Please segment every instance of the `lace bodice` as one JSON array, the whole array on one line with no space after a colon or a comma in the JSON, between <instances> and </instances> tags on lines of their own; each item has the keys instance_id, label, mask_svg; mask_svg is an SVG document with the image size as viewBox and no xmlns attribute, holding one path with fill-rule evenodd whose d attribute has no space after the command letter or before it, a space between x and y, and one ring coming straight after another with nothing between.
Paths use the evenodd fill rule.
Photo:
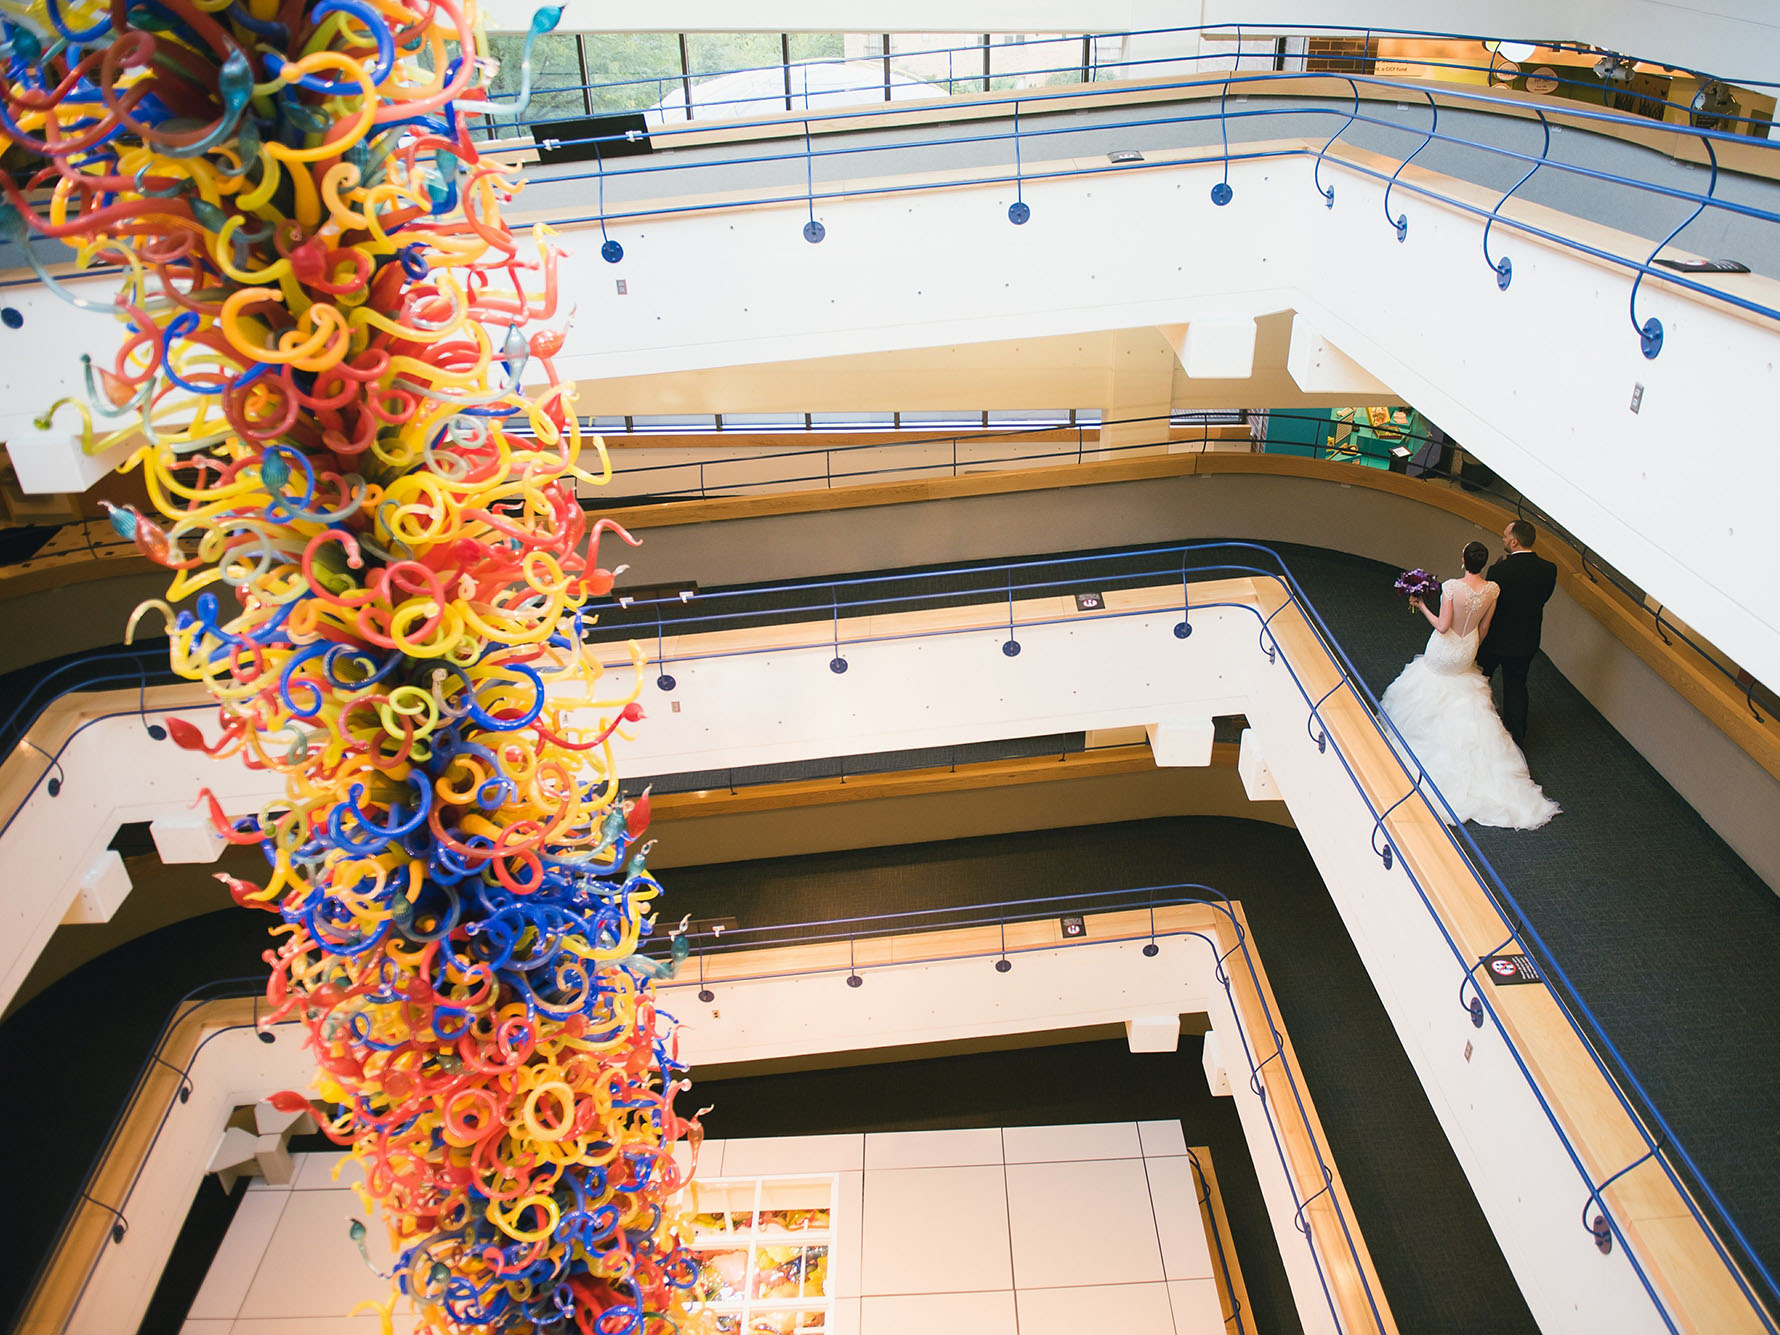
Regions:
<instances>
[{"instance_id":1,"label":"lace bodice","mask_svg":"<svg viewBox=\"0 0 1780 1335\"><path fill-rule=\"evenodd\" d=\"M1444 581L1442 588L1442 597L1452 600L1453 613L1450 623L1450 634L1461 639L1477 630L1499 594L1499 587L1492 582L1485 583L1481 590L1473 590L1461 578Z\"/></svg>"}]
</instances>

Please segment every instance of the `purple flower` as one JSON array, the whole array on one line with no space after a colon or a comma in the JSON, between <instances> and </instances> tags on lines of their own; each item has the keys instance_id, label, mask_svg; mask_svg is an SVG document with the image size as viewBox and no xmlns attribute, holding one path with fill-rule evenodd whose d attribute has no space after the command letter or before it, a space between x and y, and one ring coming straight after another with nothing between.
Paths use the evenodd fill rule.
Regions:
<instances>
[{"instance_id":1,"label":"purple flower","mask_svg":"<svg viewBox=\"0 0 1780 1335\"><path fill-rule=\"evenodd\" d=\"M1426 598L1440 590L1442 581L1420 567L1400 573L1394 584L1395 591L1402 595Z\"/></svg>"}]
</instances>

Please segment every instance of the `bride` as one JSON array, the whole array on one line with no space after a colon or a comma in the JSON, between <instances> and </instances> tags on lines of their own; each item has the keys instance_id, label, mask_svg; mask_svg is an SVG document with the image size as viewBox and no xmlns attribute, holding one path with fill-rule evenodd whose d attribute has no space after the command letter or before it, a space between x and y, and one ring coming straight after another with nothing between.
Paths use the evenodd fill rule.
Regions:
<instances>
[{"instance_id":1,"label":"bride","mask_svg":"<svg viewBox=\"0 0 1780 1335\"><path fill-rule=\"evenodd\" d=\"M1438 616L1415 597L1410 604L1434 627L1424 652L1411 661L1386 691L1380 704L1459 819L1491 826L1528 829L1542 826L1561 810L1530 778L1526 761L1497 716L1488 681L1475 667L1477 648L1490 626L1500 588L1482 577L1489 549L1475 541L1463 549L1464 577L1443 582Z\"/></svg>"}]
</instances>

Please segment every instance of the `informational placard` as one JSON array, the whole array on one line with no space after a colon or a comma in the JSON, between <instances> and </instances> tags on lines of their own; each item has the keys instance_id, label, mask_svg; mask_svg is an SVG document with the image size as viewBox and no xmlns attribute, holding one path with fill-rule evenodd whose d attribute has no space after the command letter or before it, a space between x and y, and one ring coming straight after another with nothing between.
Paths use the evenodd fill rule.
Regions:
<instances>
[{"instance_id":1,"label":"informational placard","mask_svg":"<svg viewBox=\"0 0 1780 1335\"><path fill-rule=\"evenodd\" d=\"M1543 983L1543 979L1533 961L1525 954L1511 953L1488 956L1482 962L1484 971L1495 985L1504 986Z\"/></svg>"},{"instance_id":2,"label":"informational placard","mask_svg":"<svg viewBox=\"0 0 1780 1335\"><path fill-rule=\"evenodd\" d=\"M1078 915L1064 915L1059 918L1061 933L1067 939L1074 939L1085 938L1086 934L1085 917Z\"/></svg>"}]
</instances>

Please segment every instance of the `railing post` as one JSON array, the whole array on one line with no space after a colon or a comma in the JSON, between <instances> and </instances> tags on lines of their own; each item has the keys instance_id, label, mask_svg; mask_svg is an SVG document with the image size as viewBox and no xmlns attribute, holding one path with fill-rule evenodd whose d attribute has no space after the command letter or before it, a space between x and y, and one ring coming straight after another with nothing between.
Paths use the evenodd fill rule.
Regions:
<instances>
[{"instance_id":1,"label":"railing post","mask_svg":"<svg viewBox=\"0 0 1780 1335\"><path fill-rule=\"evenodd\" d=\"M833 620L832 624L834 656L829 665L831 672L837 675L844 674L848 669L848 662L840 653L839 627L838 589L831 586L831 600L833 612Z\"/></svg>"}]
</instances>

